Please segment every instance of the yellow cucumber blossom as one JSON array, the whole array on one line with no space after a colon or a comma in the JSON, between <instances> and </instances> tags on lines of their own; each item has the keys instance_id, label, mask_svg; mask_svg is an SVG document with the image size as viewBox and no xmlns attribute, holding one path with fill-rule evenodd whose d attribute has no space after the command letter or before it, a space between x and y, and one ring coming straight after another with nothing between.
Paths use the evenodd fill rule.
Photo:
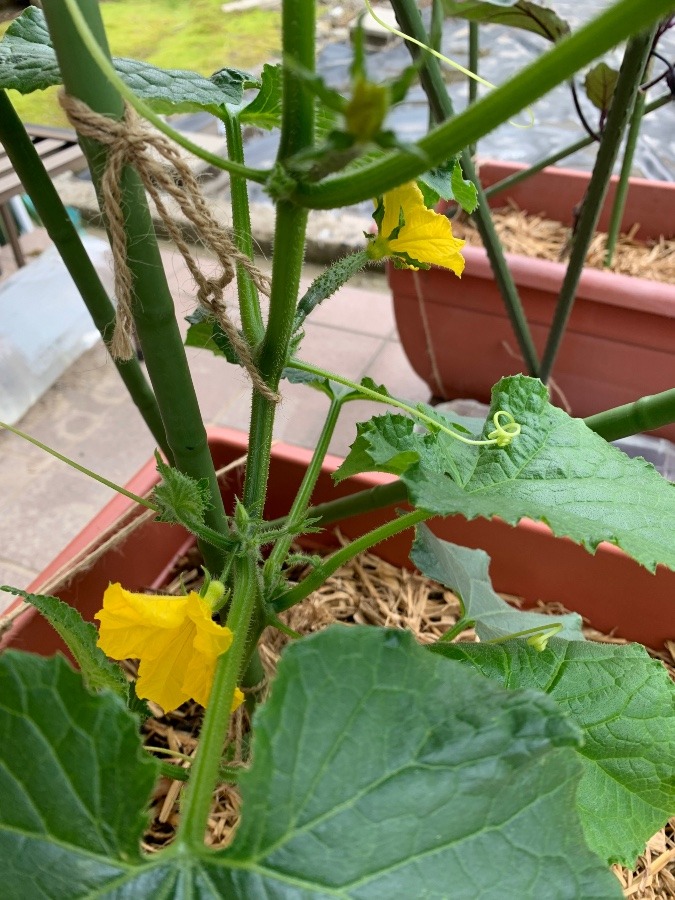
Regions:
<instances>
[{"instance_id":1,"label":"yellow cucumber blossom","mask_svg":"<svg viewBox=\"0 0 675 900\"><path fill-rule=\"evenodd\" d=\"M98 645L112 659L138 658L140 662L136 690L138 696L155 702L166 712L175 709L188 699L193 699L205 706L208 701L218 657L229 649L233 636L231 630L212 621L212 603L193 591L185 596L161 596L131 593L117 583L109 586L104 594L103 607L94 617L100 621ZM237 688L232 706L233 712L244 699L242 692Z\"/></svg>"},{"instance_id":2,"label":"yellow cucumber blossom","mask_svg":"<svg viewBox=\"0 0 675 900\"><path fill-rule=\"evenodd\" d=\"M378 235L370 238L367 250L368 256L374 260L389 258L399 267L416 270L434 265L449 269L461 277L465 262L460 251L466 242L453 236L451 224L446 217L427 208L421 191L415 182L409 182L385 194L376 205L374 217L378 225Z\"/></svg>"}]
</instances>

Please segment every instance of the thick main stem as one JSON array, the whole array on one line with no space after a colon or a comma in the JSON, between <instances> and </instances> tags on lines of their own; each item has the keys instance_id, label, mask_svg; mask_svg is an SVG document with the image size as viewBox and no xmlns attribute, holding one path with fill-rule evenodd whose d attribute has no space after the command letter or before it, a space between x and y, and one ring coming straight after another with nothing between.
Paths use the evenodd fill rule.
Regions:
<instances>
[{"instance_id":1,"label":"thick main stem","mask_svg":"<svg viewBox=\"0 0 675 900\"><path fill-rule=\"evenodd\" d=\"M219 658L200 736L199 748L185 795L181 819L176 840L177 844L195 850L203 847L213 790L218 778L224 738L228 725L234 693L238 683L246 651L249 625L256 601L257 593L254 561L248 557L235 561L234 593L226 624L233 633L233 641L229 650Z\"/></svg>"},{"instance_id":2,"label":"thick main stem","mask_svg":"<svg viewBox=\"0 0 675 900\"><path fill-rule=\"evenodd\" d=\"M115 309L50 178L38 153L4 90L0 90L0 141L32 202L50 238L54 243L91 316L105 344L110 339L114 325ZM173 456L168 445L157 402L137 360L114 360L115 365L132 399L158 445L171 463Z\"/></svg>"},{"instance_id":3,"label":"thick main stem","mask_svg":"<svg viewBox=\"0 0 675 900\"><path fill-rule=\"evenodd\" d=\"M307 215L306 211L287 201L277 203L270 310L264 339L260 348L258 362L261 373L269 386L276 391L286 362L292 333L303 261ZM243 501L251 514L262 515L266 492L275 409L274 403L254 392L252 408L248 458ZM314 139L314 101L293 68L289 66L283 70L282 117L278 162L282 167L286 159L312 146ZM313 0L284 0L282 8L282 35L284 56L302 69L313 72L315 64L315 5Z\"/></svg>"},{"instance_id":4,"label":"thick main stem","mask_svg":"<svg viewBox=\"0 0 675 900\"><path fill-rule=\"evenodd\" d=\"M673 11L673 0L650 0L650 4L638 3L633 0L620 0L606 11L570 36L562 40L533 63L450 121L441 124L418 142L419 154L391 154L362 167L357 171L329 178L317 184L299 183L293 193L293 198L308 208L326 209L343 206L369 199L417 177L429 168L440 164L510 119L590 62L623 40Z\"/></svg>"},{"instance_id":5,"label":"thick main stem","mask_svg":"<svg viewBox=\"0 0 675 900\"><path fill-rule=\"evenodd\" d=\"M494 227L488 201L482 189L472 158L471 151L465 148L461 154L461 162L464 173L476 186L478 197L478 205L474 217L521 352L530 373L536 376L539 366L538 357L516 285L508 267L500 240ZM435 57L427 53L423 57L421 76L422 84L435 117L439 121L451 119L454 113L452 102L444 82L439 64ZM427 43L427 37L420 13L414 0L391 0L401 30L422 43ZM409 42L408 46L414 60L422 51L415 44Z\"/></svg>"},{"instance_id":6,"label":"thick main stem","mask_svg":"<svg viewBox=\"0 0 675 900\"><path fill-rule=\"evenodd\" d=\"M593 171L574 235L572 249L560 292L553 321L542 360L540 375L545 382L550 375L572 311L577 289L588 251L605 199L614 164L629 115L633 108L643 72L650 52L656 27L639 35L629 41L624 56Z\"/></svg>"},{"instance_id":7,"label":"thick main stem","mask_svg":"<svg viewBox=\"0 0 675 900\"><path fill-rule=\"evenodd\" d=\"M133 313L138 336L176 466L187 475L208 481L212 505L206 514L206 524L225 535L228 526L207 439L176 318L172 296L169 290L142 185L136 171L126 166L120 186L125 217L129 269L132 274L134 289ZM119 119L123 116L124 105L120 96L105 78L82 42L74 23L57 0L45 0L43 7L67 92L83 101L95 111ZM108 53L107 42L96 0L78 0L78 6L99 44ZM82 145L89 162L95 184L100 197L100 183L106 160L106 149L89 139L82 139ZM223 565L223 553L203 543L201 547L208 569L219 572Z\"/></svg>"}]
</instances>

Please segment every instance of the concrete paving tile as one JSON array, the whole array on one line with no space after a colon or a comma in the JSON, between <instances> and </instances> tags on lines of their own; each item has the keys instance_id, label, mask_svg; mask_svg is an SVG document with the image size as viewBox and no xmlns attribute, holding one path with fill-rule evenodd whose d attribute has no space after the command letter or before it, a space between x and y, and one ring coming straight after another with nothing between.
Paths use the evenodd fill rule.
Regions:
<instances>
[{"instance_id":1,"label":"concrete paving tile","mask_svg":"<svg viewBox=\"0 0 675 900\"><path fill-rule=\"evenodd\" d=\"M1 537L3 557L16 565L40 570L64 548L69 542L113 496L112 490L66 467L49 469L44 477L34 480L3 509L3 525Z\"/></svg>"},{"instance_id":2,"label":"concrete paving tile","mask_svg":"<svg viewBox=\"0 0 675 900\"><path fill-rule=\"evenodd\" d=\"M388 337L394 333L395 325L391 295L387 292L381 293L345 286L333 296L324 301L311 315L309 322L313 325L321 325L336 329L382 337Z\"/></svg>"},{"instance_id":3,"label":"concrete paving tile","mask_svg":"<svg viewBox=\"0 0 675 900\"><path fill-rule=\"evenodd\" d=\"M402 399L417 402L428 402L430 398L430 391L428 386L413 370L399 342L395 341L388 341L381 349L366 371L362 375L369 375L378 383L384 384L393 395Z\"/></svg>"}]
</instances>

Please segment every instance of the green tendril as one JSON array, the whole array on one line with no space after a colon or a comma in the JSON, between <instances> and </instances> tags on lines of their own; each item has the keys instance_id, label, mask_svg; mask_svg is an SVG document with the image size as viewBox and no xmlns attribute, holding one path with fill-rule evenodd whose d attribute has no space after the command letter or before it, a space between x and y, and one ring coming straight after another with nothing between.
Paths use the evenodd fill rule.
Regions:
<instances>
[{"instance_id":1,"label":"green tendril","mask_svg":"<svg viewBox=\"0 0 675 900\"><path fill-rule=\"evenodd\" d=\"M508 411L500 410L493 415L493 422L496 429L488 434L488 439L492 440L499 447L505 447L509 445L513 439L521 433L521 426ZM500 418L505 417L508 419L505 425L501 425Z\"/></svg>"}]
</instances>

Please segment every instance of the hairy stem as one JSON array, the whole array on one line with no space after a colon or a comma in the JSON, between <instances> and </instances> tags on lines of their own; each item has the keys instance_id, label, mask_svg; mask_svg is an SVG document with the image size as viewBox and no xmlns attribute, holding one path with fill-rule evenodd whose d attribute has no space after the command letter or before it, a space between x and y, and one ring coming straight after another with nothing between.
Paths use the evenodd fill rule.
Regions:
<instances>
[{"instance_id":1,"label":"hairy stem","mask_svg":"<svg viewBox=\"0 0 675 900\"><path fill-rule=\"evenodd\" d=\"M230 176L230 187L232 214L233 238L238 250L252 260L254 256L247 183L245 178L233 172ZM248 342L253 348L262 340L264 329L257 289L250 276L241 265L237 264L237 281L239 305L243 331ZM237 117L226 115L224 119L229 159L243 165L244 153L241 126Z\"/></svg>"},{"instance_id":2,"label":"hairy stem","mask_svg":"<svg viewBox=\"0 0 675 900\"><path fill-rule=\"evenodd\" d=\"M403 515L367 533L334 553L308 575L303 581L281 594L273 601L272 606L277 613L287 609L306 598L311 592L321 586L336 570L359 554L397 534L431 517L433 513L419 509Z\"/></svg>"},{"instance_id":3,"label":"hairy stem","mask_svg":"<svg viewBox=\"0 0 675 900\"><path fill-rule=\"evenodd\" d=\"M247 557L235 561L236 574L234 582L234 593L226 623L234 635L230 649L219 658L200 736L200 740L196 758L185 795L181 819L176 838L177 844L194 850L203 848L205 832L209 815L213 790L218 780L221 756L235 691L240 677L246 649L249 626L257 598L255 561Z\"/></svg>"}]
</instances>

